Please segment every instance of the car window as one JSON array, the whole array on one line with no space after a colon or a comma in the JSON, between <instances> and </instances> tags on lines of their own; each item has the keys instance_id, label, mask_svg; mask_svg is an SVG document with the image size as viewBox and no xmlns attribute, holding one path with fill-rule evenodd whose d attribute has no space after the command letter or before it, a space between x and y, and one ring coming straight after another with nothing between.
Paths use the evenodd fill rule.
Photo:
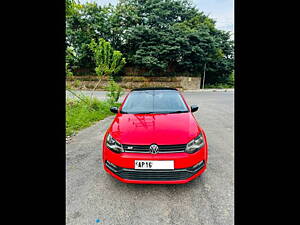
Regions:
<instances>
[{"instance_id":1,"label":"car window","mask_svg":"<svg viewBox=\"0 0 300 225\"><path fill-rule=\"evenodd\" d=\"M121 113L131 113L135 114L144 113L174 113L189 112L181 96L177 91L173 90L144 90L142 91L133 91L130 93L123 106Z\"/></svg>"}]
</instances>

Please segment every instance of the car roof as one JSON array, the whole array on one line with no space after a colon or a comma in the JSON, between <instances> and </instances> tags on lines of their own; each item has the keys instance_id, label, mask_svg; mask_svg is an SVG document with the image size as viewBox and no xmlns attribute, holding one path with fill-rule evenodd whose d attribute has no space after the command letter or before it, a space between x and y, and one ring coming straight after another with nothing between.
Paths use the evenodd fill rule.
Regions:
<instances>
[{"instance_id":1,"label":"car roof","mask_svg":"<svg viewBox=\"0 0 300 225\"><path fill-rule=\"evenodd\" d=\"M153 90L171 90L178 91L178 90L174 88L162 87L149 87L147 88L137 88L130 90L133 91L138 91Z\"/></svg>"}]
</instances>

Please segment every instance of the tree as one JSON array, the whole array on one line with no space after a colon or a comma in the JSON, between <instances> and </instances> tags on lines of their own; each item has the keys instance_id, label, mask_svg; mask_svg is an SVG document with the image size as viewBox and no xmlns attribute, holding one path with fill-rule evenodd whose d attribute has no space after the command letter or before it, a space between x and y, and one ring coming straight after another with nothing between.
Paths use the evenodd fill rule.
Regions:
<instances>
[{"instance_id":1,"label":"tree","mask_svg":"<svg viewBox=\"0 0 300 225\"><path fill-rule=\"evenodd\" d=\"M120 85L119 85L113 80L113 76L112 78L111 76L108 85L105 89L105 90L109 92L107 92L108 102L112 105L118 101L120 97L120 96L124 94L123 90Z\"/></svg>"},{"instance_id":2,"label":"tree","mask_svg":"<svg viewBox=\"0 0 300 225\"><path fill-rule=\"evenodd\" d=\"M77 4L75 8L73 13L66 17L66 46L72 46L77 55L78 59L76 66L83 68L94 68L95 66L92 59L93 58L93 54L88 46L92 39L97 39L101 37L109 41L111 39L110 28L110 24L109 19L113 6L110 5L101 7L94 3L88 3L84 4Z\"/></svg>"},{"instance_id":3,"label":"tree","mask_svg":"<svg viewBox=\"0 0 300 225\"><path fill-rule=\"evenodd\" d=\"M111 77L119 72L123 67L126 63L126 61L121 52L113 49L110 43L106 41L102 38L98 39L98 43L93 39L89 45L89 47L93 53L94 55L93 59L94 59L96 66L95 70L99 80L93 91L97 88L100 82L103 75Z\"/></svg>"},{"instance_id":4,"label":"tree","mask_svg":"<svg viewBox=\"0 0 300 225\"><path fill-rule=\"evenodd\" d=\"M123 53L128 66L136 67L145 69L154 74L164 74L169 75L171 70L175 73L186 73L205 76L205 83L211 84L217 82L226 82L234 67L233 58L233 43L230 38L230 33L219 30L215 27L215 21L197 9L187 0L120 0L116 6L109 5L105 6L99 6L95 3L88 3L81 5L77 5L74 12L67 16L67 46L72 46L77 56L77 60L73 66L88 68L92 68L99 67L94 59L94 54L89 45L92 39L98 40L100 37L111 43L111 47Z\"/></svg>"},{"instance_id":5,"label":"tree","mask_svg":"<svg viewBox=\"0 0 300 225\"><path fill-rule=\"evenodd\" d=\"M65 1L66 17L72 16L72 15L76 10L76 4L75 0L67 0Z\"/></svg>"},{"instance_id":6,"label":"tree","mask_svg":"<svg viewBox=\"0 0 300 225\"><path fill-rule=\"evenodd\" d=\"M119 47L126 57L129 65L144 67L156 71L165 71L176 62L176 58L179 54L181 40L172 29L172 25L192 18L197 11L188 1L182 0L167 0L163 1L157 0L121 0L119 4L115 8L119 10L119 16L126 15L126 12L122 12L122 9L132 8L132 17L135 19L123 24L122 28L125 32L119 37L125 42L121 42L121 46Z\"/></svg>"},{"instance_id":7,"label":"tree","mask_svg":"<svg viewBox=\"0 0 300 225\"><path fill-rule=\"evenodd\" d=\"M209 84L222 83L226 83L230 82L229 77L232 72L234 68L234 49L233 42L230 38L230 32L216 30L214 35L215 41L215 45L218 50L217 54L216 56L212 58L210 65L207 72L207 83Z\"/></svg>"},{"instance_id":8,"label":"tree","mask_svg":"<svg viewBox=\"0 0 300 225\"><path fill-rule=\"evenodd\" d=\"M126 61L121 52L113 49L110 43L106 41L102 38L100 38L97 44L94 39L91 42L89 46L92 51L94 55L94 58L96 65L95 71L98 76L104 76L102 75L110 76L113 74L117 74L123 67L126 63Z\"/></svg>"}]
</instances>

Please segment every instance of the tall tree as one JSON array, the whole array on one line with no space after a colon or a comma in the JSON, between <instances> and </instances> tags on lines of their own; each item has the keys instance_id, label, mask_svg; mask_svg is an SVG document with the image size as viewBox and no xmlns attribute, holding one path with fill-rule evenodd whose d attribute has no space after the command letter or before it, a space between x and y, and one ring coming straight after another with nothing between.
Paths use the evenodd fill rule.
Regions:
<instances>
[{"instance_id":1,"label":"tall tree","mask_svg":"<svg viewBox=\"0 0 300 225\"><path fill-rule=\"evenodd\" d=\"M93 54L88 46L92 39L97 39L100 37L104 38L109 41L111 39L109 18L113 7L112 5L102 7L97 5L96 3L85 3L87 4L80 5L80 4L76 7L76 11L68 17L66 19L66 37L67 45L73 47L78 57L78 66L81 67L91 68L95 67L92 58Z\"/></svg>"},{"instance_id":2,"label":"tall tree","mask_svg":"<svg viewBox=\"0 0 300 225\"><path fill-rule=\"evenodd\" d=\"M105 6L99 6L94 3L88 3L76 8L76 12L67 17L67 44L73 47L78 59L77 64L80 67L88 67L93 68L96 66L93 60L93 54L88 45L92 39L103 38L111 43L113 48L122 52L126 58L128 66L144 68L155 73L165 73L169 71L178 72L186 72L203 76L205 67L206 79L206 83L222 82L227 80L233 69L233 43L230 39L230 33L216 29L214 20L205 15L197 9L187 0L120 0L116 6L109 5Z\"/></svg>"}]
</instances>

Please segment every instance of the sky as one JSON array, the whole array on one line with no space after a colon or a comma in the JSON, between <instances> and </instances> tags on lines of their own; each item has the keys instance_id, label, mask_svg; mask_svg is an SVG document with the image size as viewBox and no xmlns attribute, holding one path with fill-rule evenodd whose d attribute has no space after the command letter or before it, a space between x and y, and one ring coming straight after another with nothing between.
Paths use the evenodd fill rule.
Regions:
<instances>
[{"instance_id":1,"label":"sky","mask_svg":"<svg viewBox=\"0 0 300 225\"><path fill-rule=\"evenodd\" d=\"M233 35L234 33L234 0L191 0L196 7L210 17L216 20L216 27L221 30L230 31ZM99 4L100 5L105 5L109 3L116 5L118 1L119 0L78 0L82 3L91 2L95 2Z\"/></svg>"}]
</instances>

